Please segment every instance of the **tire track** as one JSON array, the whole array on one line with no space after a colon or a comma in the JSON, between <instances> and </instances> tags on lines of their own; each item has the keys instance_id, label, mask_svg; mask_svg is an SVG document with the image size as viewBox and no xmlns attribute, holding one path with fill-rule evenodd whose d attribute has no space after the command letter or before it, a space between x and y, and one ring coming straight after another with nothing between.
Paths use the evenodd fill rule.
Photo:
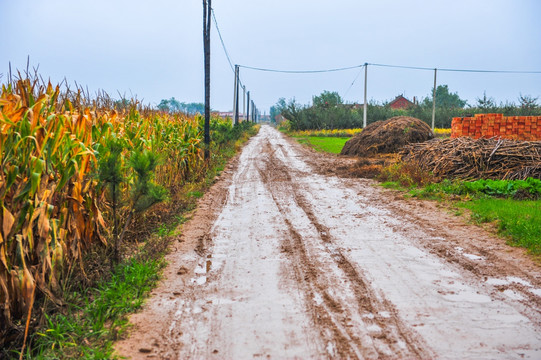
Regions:
<instances>
[{"instance_id":1,"label":"tire track","mask_svg":"<svg viewBox=\"0 0 541 360\"><path fill-rule=\"evenodd\" d=\"M322 336L328 344L333 344L327 348L330 354L344 358L427 358L429 355L424 344L401 323L393 306L379 294L375 293L355 268L334 244L329 232L316 218L308 203L300 193L292 171L276 156L271 144L267 141L264 150L267 157L259 171L282 214L290 235L286 248L306 289L308 306L312 312L314 321L318 326ZM313 232L298 231L295 224L289 220L288 215L293 215L292 208L303 213ZM332 274L343 281L340 287L344 289L342 295L337 289L325 273ZM299 215L290 216L299 222ZM277 148L281 151L284 156L283 148Z\"/></svg>"}]
</instances>

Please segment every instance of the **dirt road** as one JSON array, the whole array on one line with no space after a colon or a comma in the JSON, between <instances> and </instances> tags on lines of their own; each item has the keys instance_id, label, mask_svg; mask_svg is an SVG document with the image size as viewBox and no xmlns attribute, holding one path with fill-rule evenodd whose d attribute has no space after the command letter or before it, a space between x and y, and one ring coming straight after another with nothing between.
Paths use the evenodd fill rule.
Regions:
<instances>
[{"instance_id":1,"label":"dirt road","mask_svg":"<svg viewBox=\"0 0 541 360\"><path fill-rule=\"evenodd\" d=\"M192 220L185 225L183 236L170 257L165 279L142 312L133 316L134 329L130 338L117 344L118 353L137 359L238 359L259 358L292 359L361 358L478 359L541 358L541 270L518 249L509 248L500 240L427 202L411 200L379 188L370 180L344 178L326 174L342 160L314 153L293 142L269 126L263 126L259 134L248 143L239 157L202 201Z\"/></svg>"}]
</instances>

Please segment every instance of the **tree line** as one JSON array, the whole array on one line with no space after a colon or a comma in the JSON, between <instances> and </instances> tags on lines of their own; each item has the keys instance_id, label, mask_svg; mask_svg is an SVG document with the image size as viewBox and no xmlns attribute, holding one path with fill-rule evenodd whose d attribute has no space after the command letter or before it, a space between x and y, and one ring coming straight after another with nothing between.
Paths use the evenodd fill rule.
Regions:
<instances>
[{"instance_id":1,"label":"tree line","mask_svg":"<svg viewBox=\"0 0 541 360\"><path fill-rule=\"evenodd\" d=\"M297 103L294 98L287 101L282 97L270 110L271 118L273 122L277 115L281 115L288 120L291 130L361 128L363 123L363 105L346 104L337 92L324 91L322 94L312 97L312 104L305 105ZM518 103L508 101L497 104L493 97L488 97L485 92L482 97L477 98L475 104L469 105L467 101L460 98L457 92L451 92L447 85L439 85L436 90L435 126L441 128L449 128L453 117L464 117L482 113L502 113L506 116L527 116L536 115L541 116L541 106L538 102L538 98L521 94L518 98ZM432 112L433 102L431 94L417 103L413 104L405 109L394 109L389 106L390 101L380 103L373 100L367 104L367 124L397 116L411 116L422 120L428 124L432 123Z\"/></svg>"},{"instance_id":2,"label":"tree line","mask_svg":"<svg viewBox=\"0 0 541 360\"><path fill-rule=\"evenodd\" d=\"M177 113L181 112L189 115L204 114L205 108L203 103L190 103L180 102L173 97L169 99L162 99L158 105L157 104L157 109L168 113Z\"/></svg>"}]
</instances>

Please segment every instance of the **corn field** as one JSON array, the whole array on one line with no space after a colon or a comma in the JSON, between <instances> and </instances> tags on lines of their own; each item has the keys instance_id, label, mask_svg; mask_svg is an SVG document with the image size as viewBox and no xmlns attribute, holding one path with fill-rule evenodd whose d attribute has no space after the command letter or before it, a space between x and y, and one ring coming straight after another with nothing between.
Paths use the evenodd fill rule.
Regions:
<instances>
[{"instance_id":1,"label":"corn field","mask_svg":"<svg viewBox=\"0 0 541 360\"><path fill-rule=\"evenodd\" d=\"M44 297L58 304L62 304L62 288L69 274L75 269L84 273L84 255L95 246L111 248L114 241L118 241L131 216L166 197L167 191L204 171L202 135L199 118L167 114L134 107L118 110L106 101L87 102L80 92L72 93L61 92L60 87L29 79L22 79L3 86L0 98L0 207L0 338L12 328L28 327L35 298ZM230 122L221 125L231 127Z\"/></svg>"}]
</instances>

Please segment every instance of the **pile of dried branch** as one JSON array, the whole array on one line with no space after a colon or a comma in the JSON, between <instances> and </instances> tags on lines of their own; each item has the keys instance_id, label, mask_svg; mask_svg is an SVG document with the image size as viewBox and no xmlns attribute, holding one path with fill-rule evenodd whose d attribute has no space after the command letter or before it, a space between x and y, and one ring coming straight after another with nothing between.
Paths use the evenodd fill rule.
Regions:
<instances>
[{"instance_id":1,"label":"pile of dried branch","mask_svg":"<svg viewBox=\"0 0 541 360\"><path fill-rule=\"evenodd\" d=\"M431 172L437 177L444 178L469 179L504 179L515 180L530 177L541 179L541 141L532 142L501 139L474 139L467 137L442 140L436 139L423 143L407 145L402 152L402 161L412 164L423 170Z\"/></svg>"}]
</instances>

